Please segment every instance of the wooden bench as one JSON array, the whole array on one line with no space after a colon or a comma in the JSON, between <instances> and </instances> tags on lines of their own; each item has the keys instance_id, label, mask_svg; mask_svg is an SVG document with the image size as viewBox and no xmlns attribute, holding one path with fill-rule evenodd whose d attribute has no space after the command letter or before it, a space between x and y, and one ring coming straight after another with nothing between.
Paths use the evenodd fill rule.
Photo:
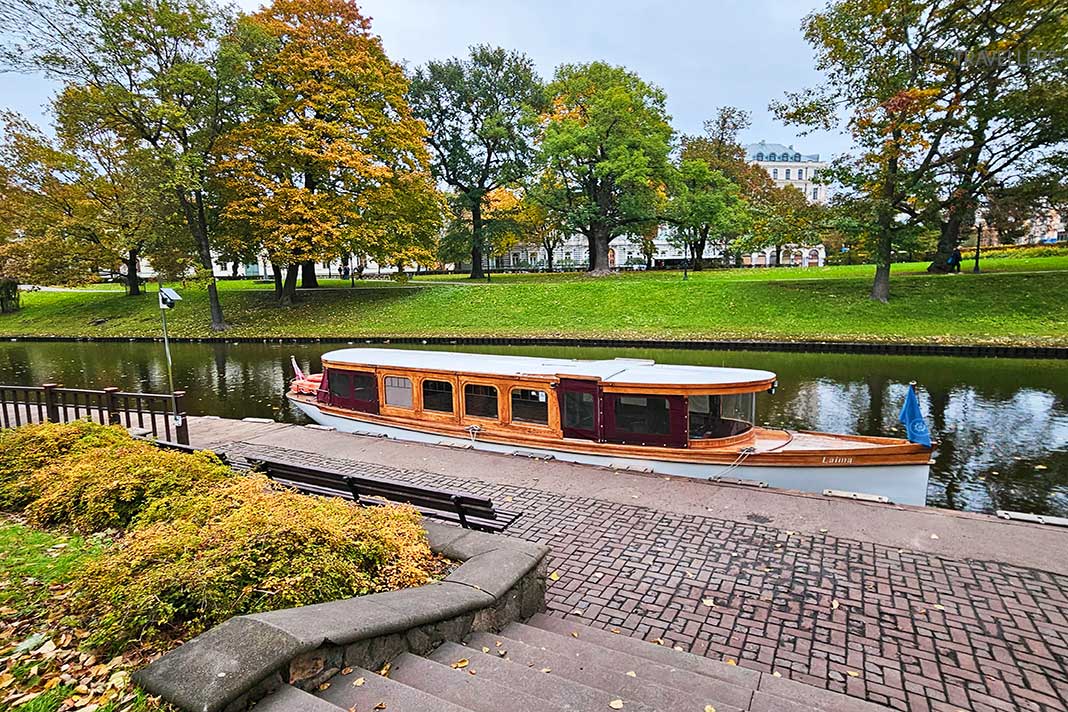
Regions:
<instances>
[{"instance_id":1,"label":"wooden bench","mask_svg":"<svg viewBox=\"0 0 1068 712\"><path fill-rule=\"evenodd\" d=\"M457 523L465 528L491 532L502 532L518 518L520 514L496 509L490 499L454 491L436 489L383 478L349 474L333 470L305 467L288 462L249 457L250 464L272 480L305 493L345 498L362 505L380 505L390 502L410 504L425 516Z\"/></svg>"}]
</instances>

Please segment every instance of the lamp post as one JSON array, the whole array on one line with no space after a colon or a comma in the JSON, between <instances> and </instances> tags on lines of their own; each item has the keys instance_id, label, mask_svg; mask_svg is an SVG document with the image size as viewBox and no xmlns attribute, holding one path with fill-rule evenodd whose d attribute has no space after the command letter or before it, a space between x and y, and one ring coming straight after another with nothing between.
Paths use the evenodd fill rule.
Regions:
<instances>
[{"instance_id":1,"label":"lamp post","mask_svg":"<svg viewBox=\"0 0 1068 712\"><path fill-rule=\"evenodd\" d=\"M975 219L976 239L976 247L975 251L973 273L980 273L980 254L982 234L982 222L978 217Z\"/></svg>"},{"instance_id":2,"label":"lamp post","mask_svg":"<svg viewBox=\"0 0 1068 712\"><path fill-rule=\"evenodd\" d=\"M172 396L175 392L173 380L173 370L172 359L169 347L169 338L166 313L174 307L176 302L183 300L174 289L160 286L158 294L160 307L165 351L169 389ZM174 422L176 427L181 426L181 417L177 408L177 399L171 398L174 406Z\"/></svg>"}]
</instances>

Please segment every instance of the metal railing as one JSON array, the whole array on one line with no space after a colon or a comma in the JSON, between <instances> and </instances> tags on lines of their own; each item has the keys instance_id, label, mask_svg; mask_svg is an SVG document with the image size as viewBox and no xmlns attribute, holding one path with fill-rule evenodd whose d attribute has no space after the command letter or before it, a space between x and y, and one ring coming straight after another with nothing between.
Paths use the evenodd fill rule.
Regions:
<instances>
[{"instance_id":1,"label":"metal railing","mask_svg":"<svg viewBox=\"0 0 1068 712\"><path fill-rule=\"evenodd\" d=\"M48 422L66 423L73 420L88 419L105 425L121 425L129 429L137 428L151 434L153 438L189 445L188 423L183 405L184 391L175 391L174 395L130 392L124 392L114 387L101 390L65 388L58 384L48 383L37 386L0 385L0 428L11 428L31 423Z\"/></svg>"}]
</instances>

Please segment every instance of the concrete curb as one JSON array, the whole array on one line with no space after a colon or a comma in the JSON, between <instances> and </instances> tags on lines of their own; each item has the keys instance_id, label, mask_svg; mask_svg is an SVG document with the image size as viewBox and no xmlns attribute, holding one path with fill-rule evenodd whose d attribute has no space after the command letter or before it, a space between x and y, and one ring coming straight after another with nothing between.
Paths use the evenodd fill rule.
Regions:
<instances>
[{"instance_id":1,"label":"concrete curb","mask_svg":"<svg viewBox=\"0 0 1068 712\"><path fill-rule=\"evenodd\" d=\"M463 563L444 580L418 587L302 607L235 617L189 641L136 673L134 679L142 688L189 712L212 712L244 710L269 693L287 684L311 691L348 665L376 670L401 652L424 654L445 640L459 641L472 631L496 630L513 621L524 620L543 609L548 547L510 538L424 521L432 551Z\"/></svg>"},{"instance_id":2,"label":"concrete curb","mask_svg":"<svg viewBox=\"0 0 1068 712\"><path fill-rule=\"evenodd\" d=\"M171 341L177 343L274 343L297 344L392 344L542 346L744 351L871 354L876 355L913 355L1045 359L1068 359L1068 346L991 345L837 341L804 341L707 339L674 340L668 339L623 339L544 337L397 337L390 336L312 337L221 337L172 337ZM8 341L41 342L158 342L163 339L154 337L84 336L33 336L29 337L7 337Z\"/></svg>"}]
</instances>

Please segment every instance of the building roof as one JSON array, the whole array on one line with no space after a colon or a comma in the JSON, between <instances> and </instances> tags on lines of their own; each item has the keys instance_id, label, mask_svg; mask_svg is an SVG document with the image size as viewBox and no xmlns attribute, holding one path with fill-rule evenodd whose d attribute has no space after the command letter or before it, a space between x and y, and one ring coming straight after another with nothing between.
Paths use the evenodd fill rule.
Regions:
<instances>
[{"instance_id":1,"label":"building roof","mask_svg":"<svg viewBox=\"0 0 1068 712\"><path fill-rule=\"evenodd\" d=\"M751 161L757 160L770 161L782 160L816 162L820 160L819 154L802 154L793 147L777 143L770 143L762 141L745 146L747 159ZM789 158L781 158L785 154ZM756 158L759 154L762 158Z\"/></svg>"},{"instance_id":2,"label":"building roof","mask_svg":"<svg viewBox=\"0 0 1068 712\"><path fill-rule=\"evenodd\" d=\"M775 374L764 370L660 364L651 360L622 358L598 360L565 359L440 351L376 348L351 348L332 351L322 355L323 362L471 374L512 377L532 376L549 377L559 376L577 378L597 379L606 384L708 386L713 389L733 384L760 383L775 380Z\"/></svg>"}]
</instances>

